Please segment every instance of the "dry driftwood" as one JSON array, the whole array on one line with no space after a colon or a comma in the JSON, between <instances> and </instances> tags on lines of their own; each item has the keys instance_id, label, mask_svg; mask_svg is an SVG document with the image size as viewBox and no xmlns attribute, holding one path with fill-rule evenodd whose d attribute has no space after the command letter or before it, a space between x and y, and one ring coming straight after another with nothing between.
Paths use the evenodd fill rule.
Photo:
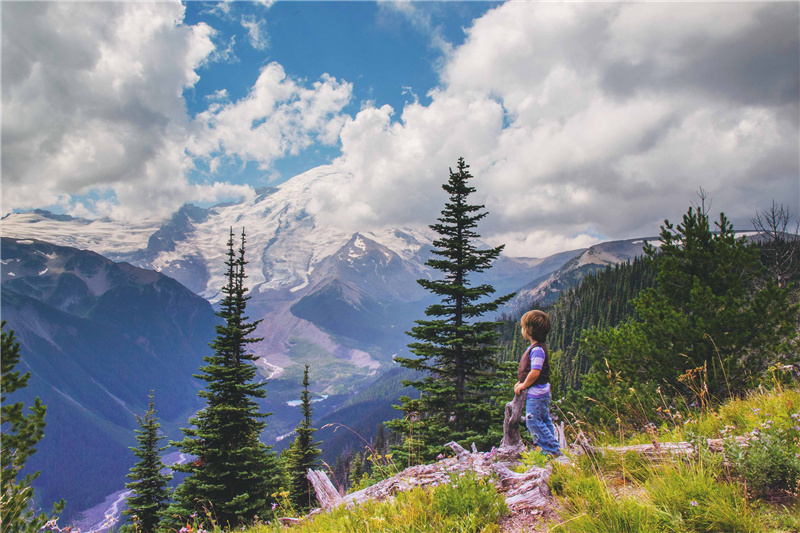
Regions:
<instances>
[{"instance_id":1,"label":"dry driftwood","mask_svg":"<svg viewBox=\"0 0 800 533\"><path fill-rule=\"evenodd\" d=\"M548 482L552 469L533 467L525 473L517 474L508 469L507 464L518 459L525 446L519 431L519 421L525 410L526 390L505 405L504 436L498 449L483 453L478 451L473 442L470 452L455 442L446 443L455 455L432 464L409 467L393 477L383 480L372 486L342 497L324 472L309 470L308 478L316 492L322 509L329 509L343 504L349 506L369 500L382 500L393 497L397 493L421 486L449 483L453 474L471 471L480 476L488 476L495 472L498 479L496 485L499 491L504 492L510 509L515 510L545 507L549 505L550 493ZM563 423L555 430L565 448Z\"/></svg>"},{"instance_id":2,"label":"dry driftwood","mask_svg":"<svg viewBox=\"0 0 800 533\"><path fill-rule=\"evenodd\" d=\"M319 502L322 508L327 509L335 507L342 498L326 474L321 470L309 470L307 474L307 478L314 488Z\"/></svg>"},{"instance_id":3,"label":"dry driftwood","mask_svg":"<svg viewBox=\"0 0 800 533\"><path fill-rule=\"evenodd\" d=\"M498 478L498 490L506 490L506 502L510 510L517 511L525 509L542 508L548 506L551 495L548 484L553 468L549 465L545 468L533 467L523 473L515 473L502 463L496 463L491 466Z\"/></svg>"},{"instance_id":4,"label":"dry driftwood","mask_svg":"<svg viewBox=\"0 0 800 533\"><path fill-rule=\"evenodd\" d=\"M514 399L506 404L505 408L504 423L503 427L504 431L504 435L499 448L497 450L498 457L502 460L513 460L517 458L525 448L519 429L519 420L525 412L525 407L527 392L527 388L519 394L515 395Z\"/></svg>"},{"instance_id":5,"label":"dry driftwood","mask_svg":"<svg viewBox=\"0 0 800 533\"><path fill-rule=\"evenodd\" d=\"M462 474L469 470L480 476L490 476L493 472L497 474L496 488L506 494L506 502L512 510L539 508L549 505L550 492L547 484L552 470L550 466L545 469L534 467L522 474L514 473L503 463L494 462L497 457L496 451L485 453L475 451L470 452L455 442L447 444L457 456L444 459L432 464L409 467L395 476L379 482L375 485L342 497L338 494L325 473L321 471L309 471L308 478L317 493L318 499L323 509L329 509L341 505L351 506L369 500L381 501L394 496L399 492L406 491L416 487L450 483L453 474Z\"/></svg>"}]
</instances>

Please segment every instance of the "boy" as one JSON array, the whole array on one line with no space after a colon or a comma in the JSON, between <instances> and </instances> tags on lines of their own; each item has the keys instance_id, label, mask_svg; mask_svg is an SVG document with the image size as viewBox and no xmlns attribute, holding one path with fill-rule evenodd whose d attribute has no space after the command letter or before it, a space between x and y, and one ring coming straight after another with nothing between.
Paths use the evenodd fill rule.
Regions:
<instances>
[{"instance_id":1,"label":"boy","mask_svg":"<svg viewBox=\"0 0 800 533\"><path fill-rule=\"evenodd\" d=\"M549 411L551 400L549 377L550 377L550 368L545 341L551 327L550 319L548 314L539 310L534 310L526 313L521 317L522 336L532 344L525 352L519 365L518 382L513 389L516 395L527 389L526 414L526 425L529 431L534 437L542 452L551 457L559 457L561 453Z\"/></svg>"}]
</instances>

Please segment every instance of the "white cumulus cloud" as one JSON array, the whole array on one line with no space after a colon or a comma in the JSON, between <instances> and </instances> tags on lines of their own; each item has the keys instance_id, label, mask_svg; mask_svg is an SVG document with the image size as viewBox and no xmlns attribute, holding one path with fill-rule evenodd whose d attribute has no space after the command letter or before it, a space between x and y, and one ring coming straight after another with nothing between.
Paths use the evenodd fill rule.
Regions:
<instances>
[{"instance_id":1,"label":"white cumulus cloud","mask_svg":"<svg viewBox=\"0 0 800 533\"><path fill-rule=\"evenodd\" d=\"M112 2L106 3L23 2L4 5L2 21L2 149L3 211L60 204L70 213L127 219L169 214L183 203L252 195L252 187L219 181L214 172L225 158L257 162L264 167L285 154L295 154L315 141L335 144L344 121L339 112L349 100L352 87L327 75L313 84L288 78L279 64L267 64L246 97L232 103L225 87L218 88L207 101L208 109L189 118L183 91L194 88L209 61L235 61L232 50L235 39L220 39L217 31L205 23L184 24L185 7L179 2ZM198 157L207 161L212 172L208 183L195 183L189 177ZM256 24L249 34L260 42L266 37Z\"/></svg>"},{"instance_id":2,"label":"white cumulus cloud","mask_svg":"<svg viewBox=\"0 0 800 533\"><path fill-rule=\"evenodd\" d=\"M473 167L476 203L485 203L490 215L482 223L481 232L493 243L509 242L509 253L540 256L607 238L624 238L656 233L664 218L677 218L696 198L695 193L701 185L713 198L715 208L725 210L740 227L774 199L788 202L795 213L800 205L800 138L798 133L800 21L798 4L752 4L546 3L510 2L490 11L468 28L466 41L449 54L441 72L441 86L430 94L430 104L410 103L399 113L386 106L365 108L345 124L341 134L342 156L335 162L345 173L338 183L319 184L313 208L318 215L355 226L434 221L446 198L439 187L460 155Z\"/></svg>"}]
</instances>

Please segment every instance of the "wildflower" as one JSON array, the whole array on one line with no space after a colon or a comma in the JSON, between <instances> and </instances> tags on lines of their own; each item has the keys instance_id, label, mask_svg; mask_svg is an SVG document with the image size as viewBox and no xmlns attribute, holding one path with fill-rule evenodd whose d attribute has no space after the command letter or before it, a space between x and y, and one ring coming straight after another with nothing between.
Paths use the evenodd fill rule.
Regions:
<instances>
[{"instance_id":1,"label":"wildflower","mask_svg":"<svg viewBox=\"0 0 800 533\"><path fill-rule=\"evenodd\" d=\"M274 502L272 504L272 509L273 511L277 508L278 504Z\"/></svg>"},{"instance_id":2,"label":"wildflower","mask_svg":"<svg viewBox=\"0 0 800 533\"><path fill-rule=\"evenodd\" d=\"M792 428L796 431L800 431L800 426L795 426Z\"/></svg>"},{"instance_id":3,"label":"wildflower","mask_svg":"<svg viewBox=\"0 0 800 533\"><path fill-rule=\"evenodd\" d=\"M439 454L438 453L437 460L439 460L443 459L444 455L443 457L443 454Z\"/></svg>"},{"instance_id":4,"label":"wildflower","mask_svg":"<svg viewBox=\"0 0 800 533\"><path fill-rule=\"evenodd\" d=\"M691 506L696 507L698 506L698 502L693 500L690 502Z\"/></svg>"}]
</instances>

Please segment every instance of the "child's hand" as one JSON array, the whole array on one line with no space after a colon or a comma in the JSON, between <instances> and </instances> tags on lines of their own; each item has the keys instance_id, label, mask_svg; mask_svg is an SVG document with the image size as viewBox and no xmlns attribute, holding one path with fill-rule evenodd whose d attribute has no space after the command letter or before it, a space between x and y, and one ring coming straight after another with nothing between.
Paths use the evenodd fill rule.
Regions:
<instances>
[{"instance_id":1,"label":"child's hand","mask_svg":"<svg viewBox=\"0 0 800 533\"><path fill-rule=\"evenodd\" d=\"M515 395L519 395L523 389L523 383L517 382L519 383L515 384L514 389Z\"/></svg>"}]
</instances>

